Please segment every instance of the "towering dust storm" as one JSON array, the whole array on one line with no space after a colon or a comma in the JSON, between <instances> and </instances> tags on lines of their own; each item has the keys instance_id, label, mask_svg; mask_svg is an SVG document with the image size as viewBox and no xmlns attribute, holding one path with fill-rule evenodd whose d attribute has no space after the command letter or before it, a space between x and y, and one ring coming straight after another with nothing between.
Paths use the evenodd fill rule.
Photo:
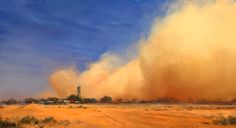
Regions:
<instances>
[{"instance_id":1,"label":"towering dust storm","mask_svg":"<svg viewBox=\"0 0 236 128\"><path fill-rule=\"evenodd\" d=\"M52 85L52 87L56 92L56 93L59 97L63 97L68 96L72 94L75 94L77 85L78 85L78 79L77 81L78 74L75 70L75 69L71 67L67 69L62 70L64 69L57 70L52 74L51 75L49 79L50 85Z\"/></svg>"},{"instance_id":2,"label":"towering dust storm","mask_svg":"<svg viewBox=\"0 0 236 128\"><path fill-rule=\"evenodd\" d=\"M100 97L104 95L109 95L118 98L135 98L152 99L160 97L170 97L182 100L193 99L220 99L227 100L236 97L236 16L236 3L233 1L218 1L213 2L197 4L193 2L187 2L182 5L180 9L164 17L161 21L157 21L153 26L149 36L142 44L139 50L139 55L125 64L119 64L123 61L122 57L110 54L102 57L99 61L93 64L85 71L77 75L77 73L71 69L67 70L56 70L49 79L51 84L59 96L64 96L75 91L75 86L78 84L82 85L82 95L86 97Z\"/></svg>"}]
</instances>

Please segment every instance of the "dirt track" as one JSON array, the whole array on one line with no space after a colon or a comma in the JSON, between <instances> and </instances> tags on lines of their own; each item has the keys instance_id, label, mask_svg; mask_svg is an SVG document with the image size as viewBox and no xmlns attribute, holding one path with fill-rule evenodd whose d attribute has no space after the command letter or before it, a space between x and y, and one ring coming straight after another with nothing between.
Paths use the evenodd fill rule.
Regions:
<instances>
[{"instance_id":1,"label":"dirt track","mask_svg":"<svg viewBox=\"0 0 236 128\"><path fill-rule=\"evenodd\" d=\"M65 127L71 128L219 128L224 127L231 128L236 127L235 125L228 126L224 126L216 125L212 123L213 120L221 116L227 116L229 115L236 116L236 107L232 106L221 106L199 105L168 105L152 104L122 105L104 105L100 104L96 105L54 105L56 106L50 105L39 105L31 104L33 105L21 106L6 106L0 109L0 117L4 118L7 117L11 119L19 118L28 115L34 116L38 118L53 117L58 121L63 120L67 120L71 123ZM50 127L64 127L60 125L50 125Z\"/></svg>"}]
</instances>

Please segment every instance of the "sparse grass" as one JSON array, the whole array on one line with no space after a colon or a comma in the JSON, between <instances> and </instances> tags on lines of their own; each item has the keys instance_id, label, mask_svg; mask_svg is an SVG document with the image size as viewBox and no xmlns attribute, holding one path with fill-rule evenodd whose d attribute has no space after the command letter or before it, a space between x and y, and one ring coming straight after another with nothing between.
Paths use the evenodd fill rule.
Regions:
<instances>
[{"instance_id":1,"label":"sparse grass","mask_svg":"<svg viewBox=\"0 0 236 128\"><path fill-rule=\"evenodd\" d=\"M226 117L221 117L220 119L216 120L213 121L214 124L219 125L236 125L236 117L230 116Z\"/></svg>"},{"instance_id":2,"label":"sparse grass","mask_svg":"<svg viewBox=\"0 0 236 128\"><path fill-rule=\"evenodd\" d=\"M21 124L38 124L39 122L40 121L36 118L32 116L26 116L22 118L19 120L20 125Z\"/></svg>"},{"instance_id":3,"label":"sparse grass","mask_svg":"<svg viewBox=\"0 0 236 128\"><path fill-rule=\"evenodd\" d=\"M75 107L78 108L87 109L87 107L82 105Z\"/></svg>"},{"instance_id":4,"label":"sparse grass","mask_svg":"<svg viewBox=\"0 0 236 128\"><path fill-rule=\"evenodd\" d=\"M52 117L46 117L45 119L41 120L41 122L46 124L49 123L56 123L57 121Z\"/></svg>"},{"instance_id":5,"label":"sparse grass","mask_svg":"<svg viewBox=\"0 0 236 128\"><path fill-rule=\"evenodd\" d=\"M12 121L5 119L1 119L0 117L0 128L20 128L20 126L18 126L18 124Z\"/></svg>"},{"instance_id":6,"label":"sparse grass","mask_svg":"<svg viewBox=\"0 0 236 128\"><path fill-rule=\"evenodd\" d=\"M58 124L61 125L65 125L66 126L70 124L70 121L68 120L61 120L63 121L59 121Z\"/></svg>"},{"instance_id":7,"label":"sparse grass","mask_svg":"<svg viewBox=\"0 0 236 128\"><path fill-rule=\"evenodd\" d=\"M43 128L48 125L51 125L52 123L58 125L65 125L65 126L70 124L71 123L67 120L59 121L58 123L58 121L53 118L55 117L47 117L41 120L40 120L37 118L33 116L24 116L24 117L16 119L16 121L13 121L13 119L9 120L11 119L1 119L0 117L0 128L22 128L30 126L34 126L38 128Z\"/></svg>"}]
</instances>

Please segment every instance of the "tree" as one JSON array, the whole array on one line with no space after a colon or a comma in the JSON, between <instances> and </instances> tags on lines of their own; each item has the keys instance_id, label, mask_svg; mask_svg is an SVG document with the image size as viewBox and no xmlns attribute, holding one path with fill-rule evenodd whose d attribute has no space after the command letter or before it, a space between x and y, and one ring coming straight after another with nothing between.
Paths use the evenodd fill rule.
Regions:
<instances>
[{"instance_id":1,"label":"tree","mask_svg":"<svg viewBox=\"0 0 236 128\"><path fill-rule=\"evenodd\" d=\"M24 103L28 104L33 103L38 103L38 100L33 98L26 98L24 101Z\"/></svg>"},{"instance_id":2,"label":"tree","mask_svg":"<svg viewBox=\"0 0 236 128\"><path fill-rule=\"evenodd\" d=\"M102 103L111 103L112 101L112 97L108 96L105 96L101 98L100 101Z\"/></svg>"},{"instance_id":3,"label":"tree","mask_svg":"<svg viewBox=\"0 0 236 128\"><path fill-rule=\"evenodd\" d=\"M81 101L81 98L76 95L71 95L67 97L67 100L80 101Z\"/></svg>"},{"instance_id":4,"label":"tree","mask_svg":"<svg viewBox=\"0 0 236 128\"><path fill-rule=\"evenodd\" d=\"M236 103L236 98L235 98L230 101L232 103Z\"/></svg>"},{"instance_id":5,"label":"tree","mask_svg":"<svg viewBox=\"0 0 236 128\"><path fill-rule=\"evenodd\" d=\"M18 104L20 102L15 99L10 99L2 102L8 105L14 104Z\"/></svg>"},{"instance_id":6,"label":"tree","mask_svg":"<svg viewBox=\"0 0 236 128\"><path fill-rule=\"evenodd\" d=\"M124 100L120 98L115 101L118 103L122 103L123 101Z\"/></svg>"},{"instance_id":7,"label":"tree","mask_svg":"<svg viewBox=\"0 0 236 128\"><path fill-rule=\"evenodd\" d=\"M58 103L59 101L59 99L55 97L48 97L47 100L49 101L53 101L54 103Z\"/></svg>"},{"instance_id":8,"label":"tree","mask_svg":"<svg viewBox=\"0 0 236 128\"><path fill-rule=\"evenodd\" d=\"M82 101L82 103L96 103L98 101L94 98L83 98Z\"/></svg>"}]
</instances>

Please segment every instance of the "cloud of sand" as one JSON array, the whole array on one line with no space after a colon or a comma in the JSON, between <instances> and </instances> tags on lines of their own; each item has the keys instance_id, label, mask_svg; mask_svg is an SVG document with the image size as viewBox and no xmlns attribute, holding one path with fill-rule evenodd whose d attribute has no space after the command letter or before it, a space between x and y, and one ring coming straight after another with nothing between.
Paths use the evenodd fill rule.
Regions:
<instances>
[{"instance_id":1,"label":"cloud of sand","mask_svg":"<svg viewBox=\"0 0 236 128\"><path fill-rule=\"evenodd\" d=\"M236 20L235 16L236 12L236 3L233 1L212 1L207 3L185 2L180 6L161 20L158 20L153 26L148 38L142 42L137 57L124 64L123 58L113 54L107 54L101 58L98 62L91 64L87 70L79 74L72 69L56 70L50 77L50 82L52 86L56 91L59 96L64 96L75 92L75 85L82 85L82 96L87 97L100 97L104 95L109 95L118 98L137 98L152 99L160 97L170 97L183 100L190 99L222 99L227 100L236 97Z\"/></svg>"},{"instance_id":2,"label":"cloud of sand","mask_svg":"<svg viewBox=\"0 0 236 128\"><path fill-rule=\"evenodd\" d=\"M78 77L79 73L78 72L75 68L71 67L70 68L64 69L60 69L56 70L51 74L49 78L49 82L53 89L56 93L57 96L61 97L65 97L76 93L76 88L78 84ZM42 94L42 96L47 95L49 95L47 91L46 93Z\"/></svg>"}]
</instances>

